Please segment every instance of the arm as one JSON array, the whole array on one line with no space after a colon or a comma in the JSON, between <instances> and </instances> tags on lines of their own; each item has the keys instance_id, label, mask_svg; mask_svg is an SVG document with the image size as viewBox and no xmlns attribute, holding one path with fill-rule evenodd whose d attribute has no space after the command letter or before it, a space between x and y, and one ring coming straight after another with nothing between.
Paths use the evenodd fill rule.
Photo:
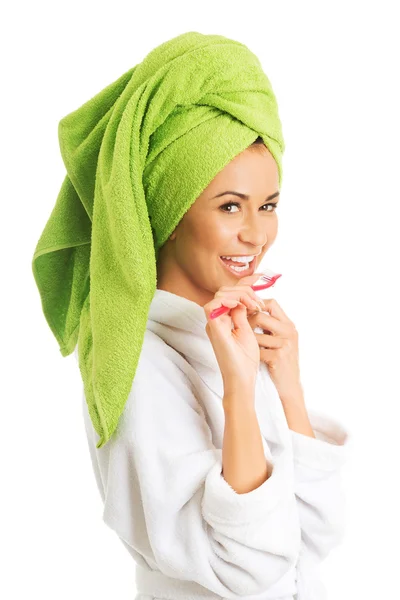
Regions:
<instances>
[{"instance_id":1,"label":"arm","mask_svg":"<svg viewBox=\"0 0 400 600\"><path fill-rule=\"evenodd\" d=\"M103 519L112 528L153 567L170 577L193 581L222 597L234 599L268 590L295 567L300 549L300 529L295 500L286 469L279 461L271 466L270 477L251 491L238 494L222 476L222 449L213 445L211 431L186 375L168 358L157 354L157 361L147 361L142 355L118 435L111 440ZM229 459L224 466L240 488L251 488L264 478L254 471L252 477L244 479ZM249 411L247 433L257 430ZM232 426L229 422L226 440L231 438Z\"/></svg>"},{"instance_id":2,"label":"arm","mask_svg":"<svg viewBox=\"0 0 400 600\"><path fill-rule=\"evenodd\" d=\"M287 405L285 411L291 433L294 461L294 481L302 535L302 553L306 553L315 561L322 561L331 551L343 541L345 526L345 498L341 484L341 468L347 459L351 440L349 432L337 421L314 411L307 411L303 400Z\"/></svg>"},{"instance_id":3,"label":"arm","mask_svg":"<svg viewBox=\"0 0 400 600\"><path fill-rule=\"evenodd\" d=\"M301 389L289 398L280 397L289 429L293 431L310 437L315 438L315 435L310 422L305 403L302 389Z\"/></svg>"},{"instance_id":4,"label":"arm","mask_svg":"<svg viewBox=\"0 0 400 600\"><path fill-rule=\"evenodd\" d=\"M308 598L310 588L315 596L322 599L326 597L326 590L320 579L317 568L319 563L328 556L332 549L339 545L343 540L345 525L345 498L341 483L341 468L348 457L351 438L349 434L340 423L312 410L307 412L302 391L289 398L281 398L286 418L291 434L294 462L294 487L298 508L301 530L301 545L297 570L297 584L298 594Z\"/></svg>"},{"instance_id":5,"label":"arm","mask_svg":"<svg viewBox=\"0 0 400 600\"><path fill-rule=\"evenodd\" d=\"M223 477L238 494L247 493L257 488L266 481L269 475L268 463L265 457L259 425L254 406L254 389L238 389L233 393L225 394L223 400L225 419L225 424L222 455Z\"/></svg>"}]
</instances>

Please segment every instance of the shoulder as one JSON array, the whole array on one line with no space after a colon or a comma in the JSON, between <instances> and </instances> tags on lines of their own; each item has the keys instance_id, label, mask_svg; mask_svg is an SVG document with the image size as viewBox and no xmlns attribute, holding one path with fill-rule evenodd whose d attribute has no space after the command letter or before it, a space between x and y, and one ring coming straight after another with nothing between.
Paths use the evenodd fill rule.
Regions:
<instances>
[{"instance_id":1,"label":"shoulder","mask_svg":"<svg viewBox=\"0 0 400 600\"><path fill-rule=\"evenodd\" d=\"M179 377L182 376L187 376L192 368L183 356L179 352L169 345L161 338L150 330L146 330L136 372L138 377L145 376L151 373L160 378L164 376L170 379L171 376Z\"/></svg>"},{"instance_id":2,"label":"shoulder","mask_svg":"<svg viewBox=\"0 0 400 600\"><path fill-rule=\"evenodd\" d=\"M194 407L198 405L192 374L194 370L180 353L166 343L158 336L151 331L146 330L142 347L129 396L127 401L126 412L135 411L141 411L145 404L147 411L156 411L168 404L170 410L182 403Z\"/></svg>"},{"instance_id":3,"label":"shoulder","mask_svg":"<svg viewBox=\"0 0 400 600\"><path fill-rule=\"evenodd\" d=\"M207 424L203 407L200 401L196 371L185 359L182 355L155 334L146 330L141 352L131 388L118 427L118 443L122 442L132 448L146 448L149 440L165 440L167 436L177 441L184 431L191 431L193 436L206 436L207 444L211 439L211 433Z\"/></svg>"}]
</instances>

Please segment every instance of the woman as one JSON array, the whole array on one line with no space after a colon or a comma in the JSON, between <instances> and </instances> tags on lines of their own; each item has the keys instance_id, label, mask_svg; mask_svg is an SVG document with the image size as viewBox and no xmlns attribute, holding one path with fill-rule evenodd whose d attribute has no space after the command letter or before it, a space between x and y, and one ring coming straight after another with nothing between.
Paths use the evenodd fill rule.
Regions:
<instances>
[{"instance_id":1,"label":"woman","mask_svg":"<svg viewBox=\"0 0 400 600\"><path fill-rule=\"evenodd\" d=\"M257 58L241 43L219 36L188 32L157 47L143 61L59 123L60 146L68 174L34 255L33 268L47 319L65 356L75 350L84 383L83 411L93 467L104 506L103 520L115 531L136 562L137 598L244 598L252 596L272 600L320 600L325 596L317 566L344 537L344 498L340 486L340 470L347 456L350 435L337 421L305 408L298 363L298 336L294 325L274 299L263 302L250 287L258 278L256 270L275 238L284 145L275 96ZM235 271L232 259L251 260L250 267ZM211 320L211 311L224 304L230 312Z\"/></svg>"}]
</instances>

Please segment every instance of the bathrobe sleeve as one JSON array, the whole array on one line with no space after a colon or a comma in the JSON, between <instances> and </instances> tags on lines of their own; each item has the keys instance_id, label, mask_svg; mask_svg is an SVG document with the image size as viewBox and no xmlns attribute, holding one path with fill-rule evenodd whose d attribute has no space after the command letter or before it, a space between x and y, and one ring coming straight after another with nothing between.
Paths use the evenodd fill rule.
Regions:
<instances>
[{"instance_id":1,"label":"bathrobe sleeve","mask_svg":"<svg viewBox=\"0 0 400 600\"><path fill-rule=\"evenodd\" d=\"M309 419L315 434L316 439L291 430L294 464L294 489L296 497L302 534L301 555L307 555L307 559L317 563L327 557L331 550L343 541L346 523L346 510L345 497L341 479L341 469L349 457L352 445L352 436L338 421L313 410L308 410Z\"/></svg>"},{"instance_id":2,"label":"bathrobe sleeve","mask_svg":"<svg viewBox=\"0 0 400 600\"><path fill-rule=\"evenodd\" d=\"M144 557L149 565L170 577L196 582L208 590L225 598L237 598L266 591L296 565L301 543L296 501L290 479L272 463L269 468L270 476L261 486L245 494L237 494L222 476L222 449L213 446L210 429L188 378L174 362L161 356L152 359L142 353L131 391L118 433L109 441L111 445L103 519L127 543Z\"/></svg>"}]
</instances>

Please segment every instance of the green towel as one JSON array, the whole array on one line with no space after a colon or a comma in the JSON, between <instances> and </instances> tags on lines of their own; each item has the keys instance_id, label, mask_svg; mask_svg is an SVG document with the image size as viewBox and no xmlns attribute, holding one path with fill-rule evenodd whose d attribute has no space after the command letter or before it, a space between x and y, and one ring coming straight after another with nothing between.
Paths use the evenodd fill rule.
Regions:
<instances>
[{"instance_id":1,"label":"green towel","mask_svg":"<svg viewBox=\"0 0 400 600\"><path fill-rule=\"evenodd\" d=\"M140 62L76 110L61 119L58 130L60 149L66 172L57 200L35 249L32 266L45 317L59 345L62 356L70 355L78 344L79 365L91 420L100 438L97 447L102 447L115 431L132 386L144 338L149 308L157 286L156 264L158 253L186 212L215 176L236 156L261 136L276 161L281 184L284 143L275 95L257 57L243 44L220 35L187 32L159 45Z\"/></svg>"}]
</instances>

